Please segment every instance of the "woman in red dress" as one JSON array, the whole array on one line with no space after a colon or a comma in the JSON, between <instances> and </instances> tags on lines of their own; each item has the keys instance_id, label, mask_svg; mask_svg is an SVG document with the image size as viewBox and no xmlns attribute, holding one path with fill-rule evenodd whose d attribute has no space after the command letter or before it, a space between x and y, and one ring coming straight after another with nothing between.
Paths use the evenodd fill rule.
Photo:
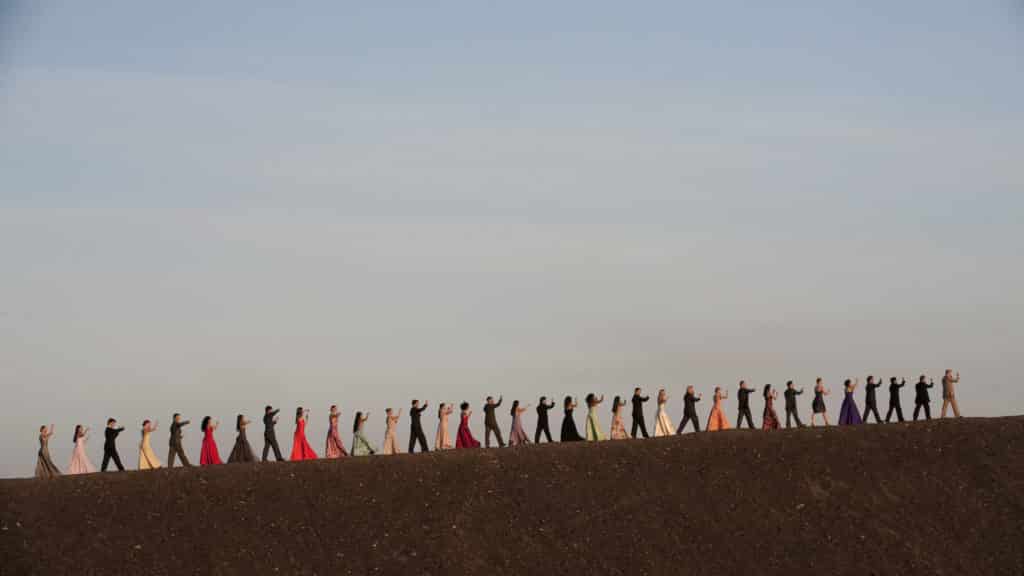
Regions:
<instances>
[{"instance_id":1,"label":"woman in red dress","mask_svg":"<svg viewBox=\"0 0 1024 576\"><path fill-rule=\"evenodd\" d=\"M316 459L317 456L306 438L305 429L309 411L299 407L296 411L296 427L294 435L293 444L290 460L295 461Z\"/></svg>"},{"instance_id":2,"label":"woman in red dress","mask_svg":"<svg viewBox=\"0 0 1024 576\"><path fill-rule=\"evenodd\" d=\"M463 402L460 407L461 409L461 419L456 440L456 449L469 448L480 448L480 442L474 438L470 429L469 420L472 412L469 408L469 402Z\"/></svg>"},{"instance_id":3,"label":"woman in red dress","mask_svg":"<svg viewBox=\"0 0 1024 576\"><path fill-rule=\"evenodd\" d=\"M774 408L774 402L777 397L776 391L769 384L764 387L764 392L765 408L763 414L763 421L762 430L778 430L781 426L776 412Z\"/></svg>"},{"instance_id":4,"label":"woman in red dress","mask_svg":"<svg viewBox=\"0 0 1024 576\"><path fill-rule=\"evenodd\" d=\"M202 421L201 425L201 429L204 435L201 447L200 465L204 466L218 464L223 464L213 435L215 430L219 426L219 422L213 419L209 416L205 416Z\"/></svg>"}]
</instances>

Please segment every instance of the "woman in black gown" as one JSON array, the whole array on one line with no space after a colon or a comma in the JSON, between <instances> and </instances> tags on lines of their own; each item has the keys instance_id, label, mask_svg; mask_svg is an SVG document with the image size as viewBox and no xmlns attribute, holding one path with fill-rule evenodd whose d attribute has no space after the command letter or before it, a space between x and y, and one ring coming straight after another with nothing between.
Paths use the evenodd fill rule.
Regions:
<instances>
[{"instance_id":1,"label":"woman in black gown","mask_svg":"<svg viewBox=\"0 0 1024 576\"><path fill-rule=\"evenodd\" d=\"M579 433L573 415L573 410L577 405L571 396L566 396L564 402L564 417L561 432L561 442L567 442L584 441L584 439Z\"/></svg>"},{"instance_id":2,"label":"woman in black gown","mask_svg":"<svg viewBox=\"0 0 1024 576\"><path fill-rule=\"evenodd\" d=\"M228 458L228 463L248 463L255 462L255 457L246 436L246 428L250 421L246 419L243 414L238 414L236 420L236 427L237 435L235 444Z\"/></svg>"}]
</instances>

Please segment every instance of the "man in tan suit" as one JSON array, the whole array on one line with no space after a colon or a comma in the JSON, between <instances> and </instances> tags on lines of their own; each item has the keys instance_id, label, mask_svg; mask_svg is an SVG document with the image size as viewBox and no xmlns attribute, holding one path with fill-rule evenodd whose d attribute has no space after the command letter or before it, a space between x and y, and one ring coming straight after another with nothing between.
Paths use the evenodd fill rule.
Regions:
<instances>
[{"instance_id":1,"label":"man in tan suit","mask_svg":"<svg viewBox=\"0 0 1024 576\"><path fill-rule=\"evenodd\" d=\"M951 407L953 412L954 416L959 418L961 416L958 407L955 394L955 385L961 380L958 371L954 377L952 369L947 369L943 377L942 382L943 403L941 410L940 417L946 418L947 408Z\"/></svg>"}]
</instances>

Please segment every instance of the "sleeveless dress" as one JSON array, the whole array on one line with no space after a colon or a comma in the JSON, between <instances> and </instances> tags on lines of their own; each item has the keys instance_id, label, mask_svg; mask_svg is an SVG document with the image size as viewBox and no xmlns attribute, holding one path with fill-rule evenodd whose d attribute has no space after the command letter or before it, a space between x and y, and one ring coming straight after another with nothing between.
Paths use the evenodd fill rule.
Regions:
<instances>
[{"instance_id":1,"label":"sleeveless dress","mask_svg":"<svg viewBox=\"0 0 1024 576\"><path fill-rule=\"evenodd\" d=\"M396 431L397 417L387 417L385 436L381 454L390 455L399 454L398 449L396 435Z\"/></svg>"},{"instance_id":2,"label":"sleeveless dress","mask_svg":"<svg viewBox=\"0 0 1024 576\"><path fill-rule=\"evenodd\" d=\"M151 448L150 442L152 429L147 428L143 428L142 435L139 447L139 459L138 470L159 469L162 465Z\"/></svg>"},{"instance_id":3,"label":"sleeveless dress","mask_svg":"<svg viewBox=\"0 0 1024 576\"><path fill-rule=\"evenodd\" d=\"M213 435L213 428L209 425L204 433L204 437L201 445L200 464L201 466L223 464L219 455L219 451Z\"/></svg>"},{"instance_id":4,"label":"sleeveless dress","mask_svg":"<svg viewBox=\"0 0 1024 576\"><path fill-rule=\"evenodd\" d=\"M228 463L248 463L255 462L255 457L250 445L247 440L246 431L246 427L244 426L239 429L236 437L236 441L228 458Z\"/></svg>"},{"instance_id":5,"label":"sleeveless dress","mask_svg":"<svg viewBox=\"0 0 1024 576\"><path fill-rule=\"evenodd\" d=\"M780 422L774 407L774 398L768 395L765 399L766 404L763 415L763 421L762 430L776 430L780 428Z\"/></svg>"},{"instance_id":6,"label":"sleeveless dress","mask_svg":"<svg viewBox=\"0 0 1024 576\"><path fill-rule=\"evenodd\" d=\"M586 441L602 441L605 439L599 425L596 412L596 405L588 407L588 412L586 422Z\"/></svg>"},{"instance_id":7,"label":"sleeveless dress","mask_svg":"<svg viewBox=\"0 0 1024 576\"><path fill-rule=\"evenodd\" d=\"M355 430L353 434L353 441L351 453L354 456L366 456L374 454L376 450L365 437L362 430L362 425Z\"/></svg>"},{"instance_id":8,"label":"sleeveless dress","mask_svg":"<svg viewBox=\"0 0 1024 576\"><path fill-rule=\"evenodd\" d=\"M58 468L53 462L48 449L48 437L44 435L40 434L39 438L40 446L38 453L37 464L35 471L35 478L55 478L61 474Z\"/></svg>"},{"instance_id":9,"label":"sleeveless dress","mask_svg":"<svg viewBox=\"0 0 1024 576\"><path fill-rule=\"evenodd\" d=\"M79 474L92 473L96 471L95 467L90 461L86 452L86 445L87 435L82 435L75 442L75 446L68 468L68 474Z\"/></svg>"},{"instance_id":10,"label":"sleeveless dress","mask_svg":"<svg viewBox=\"0 0 1024 576\"><path fill-rule=\"evenodd\" d=\"M573 409L565 409L561 432L560 440L563 442L583 441L584 439L579 433L574 420Z\"/></svg>"},{"instance_id":11,"label":"sleeveless dress","mask_svg":"<svg viewBox=\"0 0 1024 576\"><path fill-rule=\"evenodd\" d=\"M823 391L815 389L814 398L812 404L812 412L816 414L822 413L826 413L826 407L825 402L823 396Z\"/></svg>"},{"instance_id":12,"label":"sleeveless dress","mask_svg":"<svg viewBox=\"0 0 1024 576\"><path fill-rule=\"evenodd\" d=\"M451 411L447 409L439 415L439 421L436 439L435 440L435 450L451 449L453 447L449 432L448 421Z\"/></svg>"},{"instance_id":13,"label":"sleeveless dress","mask_svg":"<svg viewBox=\"0 0 1024 576\"><path fill-rule=\"evenodd\" d=\"M658 405L654 435L656 437L669 436L673 435L673 427L665 408L667 402L659 402Z\"/></svg>"},{"instance_id":14,"label":"sleeveless dress","mask_svg":"<svg viewBox=\"0 0 1024 576\"><path fill-rule=\"evenodd\" d=\"M618 409L614 412L611 425L610 434L611 440L629 439L629 436L626 431L621 415L621 410L622 406L620 405Z\"/></svg>"},{"instance_id":15,"label":"sleeveless dress","mask_svg":"<svg viewBox=\"0 0 1024 576\"><path fill-rule=\"evenodd\" d=\"M707 426L707 431L729 430L731 427L721 407L721 397L715 397L713 407L709 416Z\"/></svg>"},{"instance_id":16,"label":"sleeveless dress","mask_svg":"<svg viewBox=\"0 0 1024 576\"><path fill-rule=\"evenodd\" d=\"M296 427L293 438L293 445L290 460L296 461L316 459L317 455L307 440L305 432L306 422L305 418L299 418Z\"/></svg>"},{"instance_id":17,"label":"sleeveless dress","mask_svg":"<svg viewBox=\"0 0 1024 576\"><path fill-rule=\"evenodd\" d=\"M332 415L329 420L329 428L326 439L325 453L325 457L329 459L335 459L349 456L343 445L338 428L338 415Z\"/></svg>"},{"instance_id":18,"label":"sleeveless dress","mask_svg":"<svg viewBox=\"0 0 1024 576\"><path fill-rule=\"evenodd\" d=\"M473 437L469 423L469 415L466 413L462 413L460 423L457 434L455 447L458 449L475 448L480 448L480 442Z\"/></svg>"},{"instance_id":19,"label":"sleeveless dress","mask_svg":"<svg viewBox=\"0 0 1024 576\"><path fill-rule=\"evenodd\" d=\"M863 423L860 413L854 399L853 391L846 391L843 402L841 406L838 423L840 425L858 425Z\"/></svg>"},{"instance_id":20,"label":"sleeveless dress","mask_svg":"<svg viewBox=\"0 0 1024 576\"><path fill-rule=\"evenodd\" d=\"M522 419L518 409L516 409L513 414L513 419L509 439L509 445L514 446L528 444L529 442L528 437L522 426Z\"/></svg>"}]
</instances>

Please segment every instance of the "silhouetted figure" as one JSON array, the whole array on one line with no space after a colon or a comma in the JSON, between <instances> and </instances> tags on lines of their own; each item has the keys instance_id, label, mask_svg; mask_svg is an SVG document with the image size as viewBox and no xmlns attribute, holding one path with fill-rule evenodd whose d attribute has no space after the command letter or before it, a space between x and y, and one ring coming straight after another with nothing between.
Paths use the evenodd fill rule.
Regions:
<instances>
[{"instance_id":1,"label":"silhouetted figure","mask_svg":"<svg viewBox=\"0 0 1024 576\"><path fill-rule=\"evenodd\" d=\"M108 419L105 431L105 439L103 449L103 457L101 467L101 471L106 472L111 459L119 471L124 471L124 468L119 457L116 447L116 437L126 428L122 427L117 427L117 423L114 418Z\"/></svg>"},{"instance_id":2,"label":"silhouetted figure","mask_svg":"<svg viewBox=\"0 0 1024 576\"><path fill-rule=\"evenodd\" d=\"M795 388L793 381L789 380L786 385L786 389L784 392L786 420L786 428L791 428L791 418L798 428L804 427L798 414L797 396L803 394L803 388L799 389Z\"/></svg>"},{"instance_id":3,"label":"silhouetted figure","mask_svg":"<svg viewBox=\"0 0 1024 576\"><path fill-rule=\"evenodd\" d=\"M695 394L693 386L688 386L684 398L684 415L677 429L677 434L682 434L687 424L692 420L694 432L700 432L699 419L697 414L695 404L701 399L701 395Z\"/></svg>"},{"instance_id":4,"label":"silhouetted figure","mask_svg":"<svg viewBox=\"0 0 1024 576\"><path fill-rule=\"evenodd\" d=\"M571 442L584 441L584 439L579 433L574 418L573 412L577 405L571 396L566 396L564 400L564 417L562 425L560 438L561 442Z\"/></svg>"},{"instance_id":5,"label":"silhouetted figure","mask_svg":"<svg viewBox=\"0 0 1024 576\"><path fill-rule=\"evenodd\" d=\"M182 420L180 414L175 413L172 418L172 422L169 429L170 433L169 442L169 453L167 467L173 468L175 456L181 460L183 466L187 467L191 466L182 445L182 427L189 424L190 420Z\"/></svg>"},{"instance_id":6,"label":"silhouetted figure","mask_svg":"<svg viewBox=\"0 0 1024 576\"><path fill-rule=\"evenodd\" d=\"M645 423L644 410L643 404L649 400L649 396L641 396L641 388L636 387L632 399L632 427L631 436L636 439L638 430L639 430L644 438L649 438Z\"/></svg>"},{"instance_id":7,"label":"silhouetted figure","mask_svg":"<svg viewBox=\"0 0 1024 576\"><path fill-rule=\"evenodd\" d=\"M408 449L408 453L414 453L416 443L418 442L420 447L421 452L428 452L426 437L422 428L421 419L422 412L428 408L430 402L424 402L421 408L418 400L414 399L410 409L410 435Z\"/></svg>"},{"instance_id":8,"label":"silhouetted figure","mask_svg":"<svg viewBox=\"0 0 1024 576\"><path fill-rule=\"evenodd\" d=\"M737 396L738 406L737 429L742 428L745 418L750 429L755 429L749 404L749 396L755 390L748 388L745 381L740 381Z\"/></svg>"},{"instance_id":9,"label":"silhouetted figure","mask_svg":"<svg viewBox=\"0 0 1024 576\"><path fill-rule=\"evenodd\" d=\"M889 388L889 408L885 422L889 422L894 412L897 416L900 423L905 421L902 410L900 398L900 390L906 383L905 379L898 383L896 377L891 377Z\"/></svg>"},{"instance_id":10,"label":"silhouetted figure","mask_svg":"<svg viewBox=\"0 0 1024 576\"><path fill-rule=\"evenodd\" d=\"M549 410L555 406L555 401L548 402L546 397L542 396L536 409L537 415L537 422L535 434L535 443L539 443L543 433L549 443L553 441L549 427Z\"/></svg>"},{"instance_id":11,"label":"silhouetted figure","mask_svg":"<svg viewBox=\"0 0 1024 576\"><path fill-rule=\"evenodd\" d=\"M499 407L504 399L501 396L495 404L493 397L488 396L484 407L483 408L485 415L485 447L489 449L492 433L496 438L499 446L504 448L505 444L496 419L495 409Z\"/></svg>"},{"instance_id":12,"label":"silhouetted figure","mask_svg":"<svg viewBox=\"0 0 1024 576\"><path fill-rule=\"evenodd\" d=\"M881 380L875 381L874 376L868 375L865 387L865 406L862 420L867 424L869 415L873 414L878 424L882 422L878 412L876 393L877 389L882 385Z\"/></svg>"},{"instance_id":13,"label":"silhouetted figure","mask_svg":"<svg viewBox=\"0 0 1024 576\"><path fill-rule=\"evenodd\" d=\"M265 408L265 414L263 418L264 428L264 445L262 453L262 461L267 462L269 452L272 448L277 461L284 461L276 437L275 426L277 422L277 415L281 409L272 409L272 406L268 405Z\"/></svg>"},{"instance_id":14,"label":"silhouetted figure","mask_svg":"<svg viewBox=\"0 0 1024 576\"><path fill-rule=\"evenodd\" d=\"M926 420L930 420L930 400L929 389L934 386L934 382L926 382L926 375L921 375L919 381L915 386L916 395L915 396L915 409L913 415L913 420L917 422L919 414L923 409Z\"/></svg>"}]
</instances>

